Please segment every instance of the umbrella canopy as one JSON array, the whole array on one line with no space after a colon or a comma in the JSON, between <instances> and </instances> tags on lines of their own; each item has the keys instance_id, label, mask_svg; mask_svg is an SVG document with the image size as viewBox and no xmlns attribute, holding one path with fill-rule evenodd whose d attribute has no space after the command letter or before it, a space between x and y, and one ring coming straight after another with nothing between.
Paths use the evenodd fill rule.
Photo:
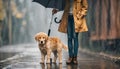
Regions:
<instances>
[{"instance_id":1,"label":"umbrella canopy","mask_svg":"<svg viewBox=\"0 0 120 69\"><path fill-rule=\"evenodd\" d=\"M33 2L36 2L47 8L55 8L59 10L60 11L64 10L65 4L65 0L33 0Z\"/></svg>"}]
</instances>

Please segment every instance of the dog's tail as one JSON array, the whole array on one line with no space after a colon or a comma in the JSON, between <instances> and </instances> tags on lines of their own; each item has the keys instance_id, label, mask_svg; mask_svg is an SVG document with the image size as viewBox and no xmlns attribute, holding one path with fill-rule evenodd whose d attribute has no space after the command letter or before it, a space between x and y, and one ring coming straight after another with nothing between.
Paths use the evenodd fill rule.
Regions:
<instances>
[{"instance_id":1,"label":"dog's tail","mask_svg":"<svg viewBox=\"0 0 120 69\"><path fill-rule=\"evenodd\" d=\"M63 44L62 45L64 50L68 51L68 46L67 46Z\"/></svg>"}]
</instances>

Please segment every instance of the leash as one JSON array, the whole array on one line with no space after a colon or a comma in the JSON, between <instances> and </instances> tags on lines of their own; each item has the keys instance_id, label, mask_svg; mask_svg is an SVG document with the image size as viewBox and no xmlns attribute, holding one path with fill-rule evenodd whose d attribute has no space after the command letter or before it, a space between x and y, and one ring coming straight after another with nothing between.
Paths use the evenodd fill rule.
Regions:
<instances>
[{"instance_id":1,"label":"leash","mask_svg":"<svg viewBox=\"0 0 120 69\"><path fill-rule=\"evenodd\" d=\"M50 36L51 28L53 17L54 14L52 14L52 18L51 19L49 28L48 32L48 36Z\"/></svg>"},{"instance_id":2,"label":"leash","mask_svg":"<svg viewBox=\"0 0 120 69\"><path fill-rule=\"evenodd\" d=\"M52 17L50 23L48 32L48 36L50 36L51 31L51 27L54 14L52 14ZM55 22L55 23L59 24L61 21L62 20L58 21L57 22L57 18L56 16L54 20Z\"/></svg>"}]
</instances>

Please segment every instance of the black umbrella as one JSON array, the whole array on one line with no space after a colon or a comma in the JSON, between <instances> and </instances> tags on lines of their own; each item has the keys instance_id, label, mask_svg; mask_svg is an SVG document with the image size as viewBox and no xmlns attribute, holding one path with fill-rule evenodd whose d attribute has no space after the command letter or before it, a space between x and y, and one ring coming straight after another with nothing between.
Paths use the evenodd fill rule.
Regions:
<instances>
[{"instance_id":1,"label":"black umbrella","mask_svg":"<svg viewBox=\"0 0 120 69\"><path fill-rule=\"evenodd\" d=\"M55 8L59 10L60 11L64 10L65 4L65 0L33 0L33 2L36 2L47 8Z\"/></svg>"},{"instance_id":2,"label":"black umbrella","mask_svg":"<svg viewBox=\"0 0 120 69\"><path fill-rule=\"evenodd\" d=\"M33 2L36 2L40 4L46 8L55 8L59 10L60 11L64 10L65 4L66 3L65 0L33 0ZM52 14L52 16L49 29L48 32L48 36L50 36L50 34L51 30L50 30L52 22L53 16ZM60 21L56 21L57 17L53 20L57 23L60 23Z\"/></svg>"}]
</instances>

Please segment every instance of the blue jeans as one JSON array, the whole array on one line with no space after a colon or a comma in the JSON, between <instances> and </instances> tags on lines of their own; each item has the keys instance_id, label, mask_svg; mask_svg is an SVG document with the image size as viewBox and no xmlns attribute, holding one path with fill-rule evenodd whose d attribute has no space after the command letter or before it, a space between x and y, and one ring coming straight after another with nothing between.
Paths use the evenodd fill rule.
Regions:
<instances>
[{"instance_id":1,"label":"blue jeans","mask_svg":"<svg viewBox=\"0 0 120 69\"><path fill-rule=\"evenodd\" d=\"M78 39L78 33L75 32L74 21L73 15L69 15L68 17L68 21L67 32L68 43L69 57L74 57L75 56L76 57L78 53L78 44L79 46Z\"/></svg>"}]
</instances>

